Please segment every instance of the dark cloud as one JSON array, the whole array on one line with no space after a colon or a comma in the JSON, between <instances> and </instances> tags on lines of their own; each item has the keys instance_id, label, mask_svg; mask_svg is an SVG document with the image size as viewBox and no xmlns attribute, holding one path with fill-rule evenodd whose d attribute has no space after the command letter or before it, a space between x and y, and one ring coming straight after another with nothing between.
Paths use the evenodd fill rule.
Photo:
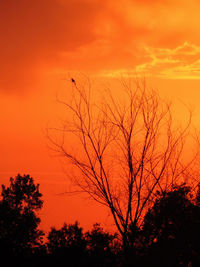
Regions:
<instances>
[{"instance_id":1,"label":"dark cloud","mask_svg":"<svg viewBox=\"0 0 200 267\"><path fill-rule=\"evenodd\" d=\"M58 54L63 51L72 51L81 46L89 43L95 40L94 26L96 18L96 14L100 11L101 6L98 2L75 0L69 1L41 0L1 0L0 5L0 40L0 56L1 60L0 71L0 89L14 89L23 87L24 82L33 82L36 73L36 69L39 69L41 65L50 65L56 62Z\"/></svg>"}]
</instances>

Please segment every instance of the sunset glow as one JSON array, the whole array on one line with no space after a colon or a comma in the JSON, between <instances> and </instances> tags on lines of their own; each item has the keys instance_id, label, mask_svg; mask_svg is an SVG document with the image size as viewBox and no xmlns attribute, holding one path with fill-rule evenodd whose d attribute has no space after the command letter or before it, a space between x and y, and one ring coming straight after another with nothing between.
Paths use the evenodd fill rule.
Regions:
<instances>
[{"instance_id":1,"label":"sunset glow","mask_svg":"<svg viewBox=\"0 0 200 267\"><path fill-rule=\"evenodd\" d=\"M1 156L0 165L0 183L8 183L9 177L20 174L30 174L40 184L41 192L44 196L44 207L41 213L42 222L41 227L46 230L52 225L61 225L65 222L73 222L77 219L86 228L97 222L101 222L110 228L110 219L106 210L101 206L89 200L86 196L63 194L71 188L68 181L62 165L58 158L53 155L47 144L46 128L54 122L58 121L64 113L56 101L56 95L64 90L66 97L70 97L71 83L71 76L79 78L85 76L90 77L93 90L115 84L115 79L122 77L146 77L147 87L154 88L160 93L161 97L168 99L174 103L175 117L181 121L185 120L184 106L190 107L194 110L193 117L193 124L199 131L200 123L200 38L199 30L200 20L200 0L150 0L110 0L106 1L90 0L0 0L0 32L1 36L0 49L0 104L1 108L0 117L1 124L0 139ZM116 90L120 94L119 86Z\"/></svg>"}]
</instances>

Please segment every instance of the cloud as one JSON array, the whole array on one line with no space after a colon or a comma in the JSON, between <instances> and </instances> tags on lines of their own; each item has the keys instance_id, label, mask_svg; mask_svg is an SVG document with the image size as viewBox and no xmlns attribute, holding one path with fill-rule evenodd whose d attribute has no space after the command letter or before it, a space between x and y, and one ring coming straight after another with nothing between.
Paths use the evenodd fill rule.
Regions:
<instances>
[{"instance_id":1,"label":"cloud","mask_svg":"<svg viewBox=\"0 0 200 267\"><path fill-rule=\"evenodd\" d=\"M106 1L92 0L0 0L0 36L1 40L0 47L0 56L1 60L0 71L0 90L13 92L19 90L27 90L43 78L44 73L65 72L72 70L78 71L99 73L123 70L130 71L137 69L151 71L157 75L166 76L164 69L162 74L158 69L168 66L168 70L178 68L176 73L183 72L184 64L189 64L198 72L198 54L190 44L200 44L199 30L200 16L199 18L200 4L197 0L186 1L158 0L126 0L110 0ZM181 44L187 40L191 50L184 53L180 50L174 51ZM164 54L173 51L174 55ZM146 47L149 51L141 48ZM185 45L184 49L188 49Z\"/></svg>"},{"instance_id":2,"label":"cloud","mask_svg":"<svg viewBox=\"0 0 200 267\"><path fill-rule=\"evenodd\" d=\"M100 72L109 72L121 69L128 71L135 69L139 64L140 68L144 63L148 72L148 64L152 63L152 53L149 53L140 47L147 47L163 49L164 53L174 49L186 41L190 43L195 43L198 45L200 41L197 28L199 17L197 13L200 8L198 3L194 0L190 6L187 1L179 1L175 2L170 0L162 1L138 1L134 0L120 1L114 1L109 0L101 13L98 17L95 30L96 38L92 44L87 44L78 48L76 51L67 51L62 53L63 61L68 62L72 69L87 70L92 70ZM173 60L165 58L165 64L171 65L179 64L180 54L178 60L174 55ZM188 53L188 61L194 60L198 55L192 55ZM157 53L156 65L163 64L163 60L160 60ZM185 15L185 10L189 11ZM176 51L177 55L180 52ZM187 56L184 53L184 58Z\"/></svg>"},{"instance_id":3,"label":"cloud","mask_svg":"<svg viewBox=\"0 0 200 267\"><path fill-rule=\"evenodd\" d=\"M86 1L77 0L67 1L45 0L21 0L17 1L13 0L2 0L0 3L0 35L1 39L0 46L0 56L1 60L0 71L0 89L9 90L14 90L19 89L27 83L33 83L38 74L43 67L48 68L60 63L58 55L61 51L75 51L78 47L89 44L95 40L94 28L90 25L95 25L96 16L101 10L101 4L98 4L97 1Z\"/></svg>"},{"instance_id":4,"label":"cloud","mask_svg":"<svg viewBox=\"0 0 200 267\"><path fill-rule=\"evenodd\" d=\"M172 79L200 79L200 46L196 46L196 45L185 42L184 44L173 49L156 48L146 47L144 49L147 56L151 58L151 61L137 66L135 70L138 73L147 73L158 77Z\"/></svg>"},{"instance_id":5,"label":"cloud","mask_svg":"<svg viewBox=\"0 0 200 267\"><path fill-rule=\"evenodd\" d=\"M150 76L167 79L200 79L200 46L199 46L186 42L181 45L174 48L157 48L146 46L141 47L140 52L143 56L144 63L136 65L131 69L123 68L113 69L109 71L108 70L99 72L99 76L108 77L113 77L121 75L126 76L131 76L140 75Z\"/></svg>"}]
</instances>

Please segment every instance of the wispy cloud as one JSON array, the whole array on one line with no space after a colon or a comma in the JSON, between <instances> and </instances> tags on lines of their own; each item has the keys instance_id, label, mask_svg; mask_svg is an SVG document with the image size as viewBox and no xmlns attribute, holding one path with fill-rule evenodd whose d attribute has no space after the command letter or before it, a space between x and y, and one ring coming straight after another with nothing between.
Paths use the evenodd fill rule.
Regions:
<instances>
[{"instance_id":1,"label":"wispy cloud","mask_svg":"<svg viewBox=\"0 0 200 267\"><path fill-rule=\"evenodd\" d=\"M158 77L162 78L175 79L200 79L200 46L195 45L187 42L173 49L165 48L158 48L144 47L144 51L147 57L151 59L149 62L136 66L135 71L138 73L144 73L152 75Z\"/></svg>"},{"instance_id":2,"label":"wispy cloud","mask_svg":"<svg viewBox=\"0 0 200 267\"><path fill-rule=\"evenodd\" d=\"M168 79L200 79L200 46L196 45L186 42L181 45L171 49L167 48L154 48L149 46L143 45L143 47L140 51L143 58L147 61L137 65L130 70L124 69L126 68L121 69L101 72L100 76L112 77L121 75L126 76L134 76L138 74L143 74L142 75Z\"/></svg>"}]
</instances>

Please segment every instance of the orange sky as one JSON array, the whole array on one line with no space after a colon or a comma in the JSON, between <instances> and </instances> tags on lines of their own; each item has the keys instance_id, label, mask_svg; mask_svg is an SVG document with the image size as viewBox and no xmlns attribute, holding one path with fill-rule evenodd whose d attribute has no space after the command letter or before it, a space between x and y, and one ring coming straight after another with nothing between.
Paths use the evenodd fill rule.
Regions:
<instances>
[{"instance_id":1,"label":"orange sky","mask_svg":"<svg viewBox=\"0 0 200 267\"><path fill-rule=\"evenodd\" d=\"M200 17L200 1L196 0L151 0L103 0L0 0L0 61L0 119L1 123L0 140L1 155L0 166L0 178L1 184L7 182L10 175L14 176L18 173L29 173L40 183L45 202L42 214L42 226L46 229L51 225L61 225L64 221L72 222L77 218L85 228L94 222L102 220L106 225L106 214L101 207L95 207L99 212L91 212L95 205L79 197L71 197L57 194L63 192L67 187L67 182L60 166L58 159L50 156L47 148L44 132L47 123L58 118L59 109L55 102L55 93L59 90L68 86L69 73L85 73L97 81L109 80L120 75L130 75L141 74L146 76L150 86L157 88L161 94L174 100L179 99L195 107L194 121L199 127L200 109L200 37L199 33Z\"/></svg>"}]
</instances>

